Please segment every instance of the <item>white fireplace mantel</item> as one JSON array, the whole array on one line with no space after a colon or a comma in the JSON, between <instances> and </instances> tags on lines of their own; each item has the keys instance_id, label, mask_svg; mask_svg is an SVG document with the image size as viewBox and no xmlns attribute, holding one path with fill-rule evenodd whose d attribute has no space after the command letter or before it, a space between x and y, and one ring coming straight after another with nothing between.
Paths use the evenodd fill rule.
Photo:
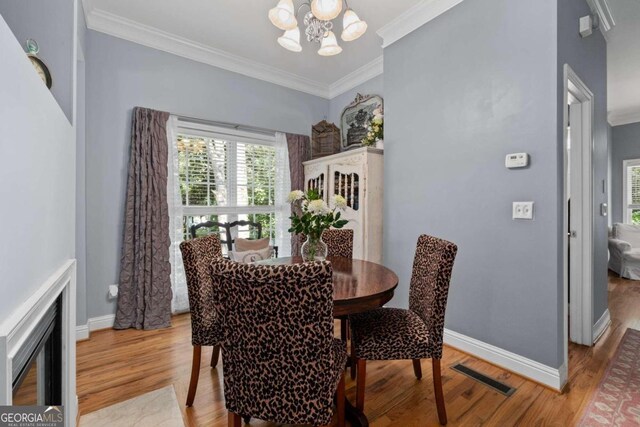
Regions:
<instances>
[{"instance_id":1,"label":"white fireplace mantel","mask_svg":"<svg viewBox=\"0 0 640 427\"><path fill-rule=\"evenodd\" d=\"M77 413L75 348L76 266L76 260L68 260L52 275L47 279L35 293L6 319L0 323L0 405L12 405L12 363L17 351L21 347L52 304L62 293L62 370L62 395L65 412L65 427L75 426Z\"/></svg>"}]
</instances>

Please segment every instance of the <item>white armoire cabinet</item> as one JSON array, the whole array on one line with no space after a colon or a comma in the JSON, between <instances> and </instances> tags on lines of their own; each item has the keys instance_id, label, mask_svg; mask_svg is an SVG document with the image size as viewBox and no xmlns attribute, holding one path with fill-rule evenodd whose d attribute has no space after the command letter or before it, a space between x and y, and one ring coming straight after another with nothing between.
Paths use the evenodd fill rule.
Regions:
<instances>
[{"instance_id":1,"label":"white armoire cabinet","mask_svg":"<svg viewBox=\"0 0 640 427\"><path fill-rule=\"evenodd\" d=\"M363 147L304 162L305 184L305 191L312 188L318 190L323 198L331 207L331 195L338 194L342 196L347 200L347 209L342 213L342 217L350 221L344 228L354 229L354 241L353 254L354 258L380 263L382 262L383 186L383 151L375 148Z\"/></svg>"}]
</instances>

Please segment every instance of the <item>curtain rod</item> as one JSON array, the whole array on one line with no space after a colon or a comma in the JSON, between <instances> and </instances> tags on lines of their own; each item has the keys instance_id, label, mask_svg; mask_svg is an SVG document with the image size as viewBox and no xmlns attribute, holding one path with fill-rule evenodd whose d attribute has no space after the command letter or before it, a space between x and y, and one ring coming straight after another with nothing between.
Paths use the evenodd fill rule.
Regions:
<instances>
[{"instance_id":1,"label":"curtain rod","mask_svg":"<svg viewBox=\"0 0 640 427\"><path fill-rule=\"evenodd\" d=\"M187 116L178 114L174 114L178 119L180 121L187 121L192 123L196 123L208 125L219 126L239 130L243 130L256 132L265 134L274 135L279 131L271 129L264 128L245 125L227 122L204 119Z\"/></svg>"}]
</instances>

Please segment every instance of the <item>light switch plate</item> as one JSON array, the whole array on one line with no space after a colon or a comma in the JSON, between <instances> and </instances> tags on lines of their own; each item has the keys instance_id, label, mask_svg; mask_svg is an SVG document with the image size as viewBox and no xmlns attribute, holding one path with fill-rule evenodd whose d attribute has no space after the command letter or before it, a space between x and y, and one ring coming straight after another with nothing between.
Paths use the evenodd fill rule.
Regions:
<instances>
[{"instance_id":1,"label":"light switch plate","mask_svg":"<svg viewBox=\"0 0 640 427\"><path fill-rule=\"evenodd\" d=\"M519 219L532 220L533 216L534 202L513 202L512 213L512 219Z\"/></svg>"}]
</instances>

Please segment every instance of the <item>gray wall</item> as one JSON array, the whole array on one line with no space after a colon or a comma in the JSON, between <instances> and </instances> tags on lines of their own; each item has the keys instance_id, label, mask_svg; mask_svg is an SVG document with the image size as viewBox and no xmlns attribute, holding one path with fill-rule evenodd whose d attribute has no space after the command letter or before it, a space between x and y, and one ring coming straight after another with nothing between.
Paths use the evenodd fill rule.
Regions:
<instances>
[{"instance_id":1,"label":"gray wall","mask_svg":"<svg viewBox=\"0 0 640 427\"><path fill-rule=\"evenodd\" d=\"M640 159L640 123L633 123L625 125L612 127L611 174L612 200L611 213L613 223L623 222L623 197L622 193L623 189L623 161L630 159Z\"/></svg>"},{"instance_id":2,"label":"gray wall","mask_svg":"<svg viewBox=\"0 0 640 427\"><path fill-rule=\"evenodd\" d=\"M42 285L66 261L74 258L75 198L75 138L73 128L47 88L43 84L6 22L0 16L0 56L4 65L0 68L0 127L2 134L0 141L0 159L4 160L0 173L0 197L4 206L0 211L0 223L4 224L0 249L0 272L2 295L0 299L0 322L4 321Z\"/></svg>"},{"instance_id":3,"label":"gray wall","mask_svg":"<svg viewBox=\"0 0 640 427\"><path fill-rule=\"evenodd\" d=\"M115 313L115 303L107 300L107 286L118 281L127 162L129 158L130 115L133 107L140 106L201 118L244 124L295 133L310 134L310 127L328 115L329 104L327 100L254 79L138 45L93 31L88 31L86 52L87 88L86 198L87 206L87 312L89 318Z\"/></svg>"},{"instance_id":4,"label":"gray wall","mask_svg":"<svg viewBox=\"0 0 640 427\"><path fill-rule=\"evenodd\" d=\"M557 6L554 0L527 2L508 0L475 0L464 2L385 49L384 55L385 127L385 192L384 231L385 263L399 274L400 283L392 304L406 307L412 260L418 235L426 233L453 241L459 246L451 287L446 319L446 328L554 367L562 364L562 325L558 310L560 255L558 246L560 173L557 131ZM512 201L535 201L535 218L532 222L511 220ZM531 155L531 166L521 170L507 170L504 166L505 154L526 151Z\"/></svg>"},{"instance_id":5,"label":"gray wall","mask_svg":"<svg viewBox=\"0 0 640 427\"><path fill-rule=\"evenodd\" d=\"M343 109L355 99L356 94L369 95L381 95L384 99L383 81L384 83L383 74L370 79L354 88L331 99L329 103L329 116L327 120L336 124L336 126L341 127L340 120Z\"/></svg>"},{"instance_id":6,"label":"gray wall","mask_svg":"<svg viewBox=\"0 0 640 427\"><path fill-rule=\"evenodd\" d=\"M609 141L607 115L607 84L606 41L600 32L596 31L588 38L581 38L578 31L579 17L590 14L590 10L585 0L562 0L558 2L558 140L560 161L562 161L564 82L563 69L565 63L569 65L594 94L594 145L593 156L594 174L593 178L594 256L594 265L593 322L597 322L608 307L608 280L607 273L608 251L607 241L608 237L608 221L600 212L600 204L609 202L607 192L603 188L603 181L606 181L608 172L608 145ZM560 288L558 310L562 313L562 288ZM558 233L558 245L562 248L562 233Z\"/></svg>"},{"instance_id":7,"label":"gray wall","mask_svg":"<svg viewBox=\"0 0 640 427\"><path fill-rule=\"evenodd\" d=\"M608 199L609 213L607 222L610 227L613 222L613 214L612 207L613 209L612 194L612 178L613 168L612 161L613 139L613 132L611 124L607 124L607 137L609 142L608 146L607 155L607 185Z\"/></svg>"},{"instance_id":8,"label":"gray wall","mask_svg":"<svg viewBox=\"0 0 640 427\"><path fill-rule=\"evenodd\" d=\"M73 84L72 71L74 66L73 61L73 1L67 0L0 0L0 13L11 29L22 48L26 49L25 41L30 38L36 40L40 48L38 57L45 62L51 73L53 82L51 92L64 112L68 120L72 121L73 97Z\"/></svg>"},{"instance_id":9,"label":"gray wall","mask_svg":"<svg viewBox=\"0 0 640 427\"><path fill-rule=\"evenodd\" d=\"M85 148L86 144L85 137L86 100L85 96L86 78L86 65L84 60L86 40L86 26L81 1L78 1L78 60L76 65L77 69L77 89L76 98L77 102L76 121L75 125L76 131L76 244L77 271L76 284L77 291L76 300L77 307L76 320L77 325L87 325L86 271L86 188L85 181L86 173Z\"/></svg>"}]
</instances>

